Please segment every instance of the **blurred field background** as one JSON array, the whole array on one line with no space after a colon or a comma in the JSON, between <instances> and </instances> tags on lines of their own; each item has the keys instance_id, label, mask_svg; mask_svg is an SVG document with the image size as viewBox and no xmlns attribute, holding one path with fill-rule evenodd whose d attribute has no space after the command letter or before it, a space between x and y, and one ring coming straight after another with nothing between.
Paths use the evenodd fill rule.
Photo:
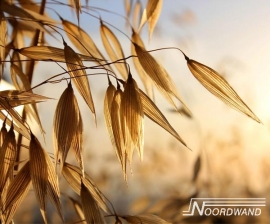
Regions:
<instances>
[{"instance_id":1,"label":"blurred field background","mask_svg":"<svg viewBox=\"0 0 270 224\"><path fill-rule=\"evenodd\" d=\"M97 113L98 125L96 129L94 122L81 98L79 102L84 123L85 162L88 173L100 189L112 203L119 214L156 213L169 222L180 223L270 223L269 199L270 181L269 177L270 161L269 147L270 107L269 77L270 69L270 51L269 13L270 3L266 1L216 1L212 0L198 1L166 0L159 21L150 43L148 43L146 28L143 37L148 50L165 47L179 47L191 58L209 66L224 76L241 97L264 123L259 124L230 108L215 98L196 81L189 71L182 55L177 50L164 50L152 53L163 65L172 77L185 101L193 113L191 118L172 111L170 105L155 91L155 97L157 105L185 141L191 150L187 149L160 127L146 119L145 126L145 153L143 163L135 154L132 169L132 175L128 174L128 187L123 179L123 175L106 131L103 115L103 102L107 83L105 77L90 77ZM266 198L267 204L260 217L235 217L220 219L213 217L183 220L182 211L186 209L191 197L255 197ZM42 219L34 198L34 194L31 190L23 205L16 216L15 223L37 223ZM45 148L53 153L51 135L54 109L58 100L52 100L48 103L40 104L41 118L47 134ZM88 31L99 47L103 50L98 31L99 22L93 18L81 16L81 26ZM123 1L99 0L91 0L90 5L111 10L125 16ZM54 85L49 84L36 89L36 93L58 99L65 88L66 83ZM38 71L41 77L35 76L33 84L53 75L60 71L56 65L52 75L52 69L40 64ZM100 12L104 20L125 31L124 20L110 13ZM73 208L69 199L63 194L63 207L66 218L78 220ZM115 31L126 48L126 55L130 54L130 41ZM63 192L79 200L63 180L61 186ZM67 8L66 19L75 20L75 16ZM52 209L51 223L59 222L58 217L53 215ZM61 44L55 41L56 46Z\"/></svg>"}]
</instances>

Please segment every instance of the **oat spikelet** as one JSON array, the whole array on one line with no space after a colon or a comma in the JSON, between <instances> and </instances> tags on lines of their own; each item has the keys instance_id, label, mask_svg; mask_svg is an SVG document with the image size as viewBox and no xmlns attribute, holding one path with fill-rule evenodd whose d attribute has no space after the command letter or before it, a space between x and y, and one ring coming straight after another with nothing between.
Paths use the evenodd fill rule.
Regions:
<instances>
[{"instance_id":1,"label":"oat spikelet","mask_svg":"<svg viewBox=\"0 0 270 224\"><path fill-rule=\"evenodd\" d=\"M145 23L148 22L148 26L149 40L150 42L151 37L157 22L162 8L163 0L148 0L147 6L143 13L139 30L140 30Z\"/></svg>"},{"instance_id":2,"label":"oat spikelet","mask_svg":"<svg viewBox=\"0 0 270 224\"><path fill-rule=\"evenodd\" d=\"M112 61L116 61L120 58L125 58L124 53L122 49L121 45L119 41L112 31L100 20L100 32L102 41L105 48L109 56ZM128 75L128 71L126 63L126 61L124 60L118 63L114 63L115 66L118 70L124 79L126 80Z\"/></svg>"},{"instance_id":3,"label":"oat spikelet","mask_svg":"<svg viewBox=\"0 0 270 224\"><path fill-rule=\"evenodd\" d=\"M132 161L133 147L137 148L140 156L141 160L143 159L143 135L144 131L143 126L143 118L144 116L142 103L138 91L138 87L136 81L133 79L131 74L129 74L128 79L125 85L123 95L121 102L121 106L122 128L125 146L126 152L130 163L130 165Z\"/></svg>"},{"instance_id":4,"label":"oat spikelet","mask_svg":"<svg viewBox=\"0 0 270 224\"><path fill-rule=\"evenodd\" d=\"M177 106L175 104L173 100L173 97L175 97L180 101L183 106L187 108L187 107L181 98L175 85L167 72L164 67L159 64L143 47L133 42L137 56L140 63L143 68L148 75L159 90L172 106L177 110Z\"/></svg>"},{"instance_id":5,"label":"oat spikelet","mask_svg":"<svg viewBox=\"0 0 270 224\"><path fill-rule=\"evenodd\" d=\"M227 104L236 110L240 111L259 123L261 123L260 119L255 115L252 111L243 101L238 95L235 91L225 79L213 69L205 65L191 59L190 59L185 55L184 55L187 62L188 67L196 79L209 91L214 95Z\"/></svg>"},{"instance_id":6,"label":"oat spikelet","mask_svg":"<svg viewBox=\"0 0 270 224\"><path fill-rule=\"evenodd\" d=\"M3 205L2 209L3 209L5 214L4 215L5 223L10 223L15 213L19 207L24 198L27 194L30 188L31 184L30 171L29 162L27 162L20 170L13 180L11 182L8 188L5 200L3 201Z\"/></svg>"},{"instance_id":7,"label":"oat spikelet","mask_svg":"<svg viewBox=\"0 0 270 224\"><path fill-rule=\"evenodd\" d=\"M120 110L122 97L123 93L119 85L114 95L113 100L111 104L111 112L110 110L111 117L111 121L113 134L115 142L116 151L118 156L119 159L120 157L120 163L121 163L124 176L124 179L127 180L126 171L127 154L125 149L124 134L122 128L122 122L123 118L121 117Z\"/></svg>"},{"instance_id":8,"label":"oat spikelet","mask_svg":"<svg viewBox=\"0 0 270 224\"><path fill-rule=\"evenodd\" d=\"M48 167L45 155L45 151L44 150L37 139L32 133L31 135L31 139L29 149L30 160L29 162L30 170L30 174L35 194L40 207L40 209L44 222L47 223L46 210L47 184L48 186Z\"/></svg>"},{"instance_id":9,"label":"oat spikelet","mask_svg":"<svg viewBox=\"0 0 270 224\"><path fill-rule=\"evenodd\" d=\"M141 90L139 90L139 92L141 99L143 107L143 111L146 116L159 125L167 131L179 141L184 145L187 146L185 142L183 140L174 129L163 114L162 113L151 99Z\"/></svg>"},{"instance_id":10,"label":"oat spikelet","mask_svg":"<svg viewBox=\"0 0 270 224\"><path fill-rule=\"evenodd\" d=\"M66 159L68 153L73 143L73 147L81 147L81 141L79 135L81 135L82 130L81 117L78 105L71 83L69 83L68 86L62 94L57 105L55 112L53 126L53 136L55 148L55 153L56 161L59 162L60 160L61 167Z\"/></svg>"},{"instance_id":11,"label":"oat spikelet","mask_svg":"<svg viewBox=\"0 0 270 224\"><path fill-rule=\"evenodd\" d=\"M15 164L17 152L15 135L13 125L12 125L9 131L5 134L4 134L1 129L2 134L6 135L5 136L1 147L0 154L0 165L1 163L0 170L0 192L4 193L3 192L4 187L7 182L13 179L13 169Z\"/></svg>"},{"instance_id":12,"label":"oat spikelet","mask_svg":"<svg viewBox=\"0 0 270 224\"><path fill-rule=\"evenodd\" d=\"M70 185L75 192L79 195L80 195L81 185L81 179L83 176L81 169L68 163L65 163L62 170L62 173L64 177ZM100 208L105 212L108 214L112 214L112 212L108 206L107 206L105 197L88 175L85 172L84 177L84 184L95 200Z\"/></svg>"},{"instance_id":13,"label":"oat spikelet","mask_svg":"<svg viewBox=\"0 0 270 224\"><path fill-rule=\"evenodd\" d=\"M17 49L18 52L23 55L29 58L36 60L44 61L48 61L65 62L65 58L64 51L63 49L49 46L30 46L32 47L28 47ZM94 58L91 56L80 54L78 54L81 60L90 61L99 61L99 59Z\"/></svg>"},{"instance_id":14,"label":"oat spikelet","mask_svg":"<svg viewBox=\"0 0 270 224\"><path fill-rule=\"evenodd\" d=\"M116 151L116 154L120 162L121 162L117 149L115 143L115 141L112 128L111 111L111 107L114 95L115 95L116 89L112 84L110 80L109 81L109 85L106 91L106 92L104 100L104 116L106 124L106 126L109 136L111 140L111 142L114 147Z\"/></svg>"},{"instance_id":15,"label":"oat spikelet","mask_svg":"<svg viewBox=\"0 0 270 224\"><path fill-rule=\"evenodd\" d=\"M87 223L100 224L105 223L104 219L100 212L98 205L96 201L93 197L84 183L85 180L83 178L81 182L81 187L80 194L81 198L82 206Z\"/></svg>"},{"instance_id":16,"label":"oat spikelet","mask_svg":"<svg viewBox=\"0 0 270 224\"><path fill-rule=\"evenodd\" d=\"M94 104L90 88L88 79L86 75L86 71L82 62L76 52L64 42L64 51L66 62L66 64L69 70L69 75L73 78L72 80L74 83L79 92L84 99L87 104L92 112L96 122L96 116Z\"/></svg>"}]
</instances>

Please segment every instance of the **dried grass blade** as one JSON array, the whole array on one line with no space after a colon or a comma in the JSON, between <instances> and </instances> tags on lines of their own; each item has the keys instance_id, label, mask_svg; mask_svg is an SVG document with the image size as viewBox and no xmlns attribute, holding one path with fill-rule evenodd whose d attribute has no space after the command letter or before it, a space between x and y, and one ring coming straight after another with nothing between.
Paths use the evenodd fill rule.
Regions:
<instances>
[{"instance_id":1,"label":"dried grass blade","mask_svg":"<svg viewBox=\"0 0 270 224\"><path fill-rule=\"evenodd\" d=\"M72 48L70 47L64 42L64 51L67 68L69 69L69 75L73 78L72 80L74 83L79 92L84 99L86 103L89 107L93 114L96 122L96 116L94 104L92 97L92 96L88 79L86 75L86 71L82 62L78 55L74 52Z\"/></svg>"},{"instance_id":2,"label":"dried grass blade","mask_svg":"<svg viewBox=\"0 0 270 224\"><path fill-rule=\"evenodd\" d=\"M128 76L128 71L124 54L120 43L114 33L100 20L100 32L102 41L105 48L109 56L112 61L116 61L122 58L123 60L120 62L114 63L115 66L118 70L124 79L126 80ZM114 49L113 47L112 45L114 45ZM111 42L109 41L110 39L111 41Z\"/></svg>"},{"instance_id":3,"label":"dried grass blade","mask_svg":"<svg viewBox=\"0 0 270 224\"><path fill-rule=\"evenodd\" d=\"M200 63L196 61L192 60L185 56L186 60L187 60L187 64L191 72L198 81L209 91L214 95L227 104L233 108L245 114L251 118L259 123L261 123L260 119L254 114L251 110L243 101L238 95L235 91L223 77L214 70L207 66Z\"/></svg>"},{"instance_id":4,"label":"dried grass blade","mask_svg":"<svg viewBox=\"0 0 270 224\"><path fill-rule=\"evenodd\" d=\"M125 144L124 139L125 133L122 131L126 131L122 129L122 119L120 110L122 97L123 93L119 86L113 98L113 100L111 106L111 121L113 134L115 142L116 150L117 154L121 164L125 180L127 179L126 172L126 163L127 157L125 149Z\"/></svg>"},{"instance_id":5,"label":"dried grass blade","mask_svg":"<svg viewBox=\"0 0 270 224\"><path fill-rule=\"evenodd\" d=\"M142 224L140 223L147 224L168 224L170 223L166 221L155 215L149 214L144 214L142 215L131 216L129 215L125 216L121 216L121 218L125 219L128 222L132 224Z\"/></svg>"},{"instance_id":6,"label":"dried grass blade","mask_svg":"<svg viewBox=\"0 0 270 224\"><path fill-rule=\"evenodd\" d=\"M17 153L16 148L16 142L14 130L12 125L10 129L4 139L3 143L1 147L0 154L0 165L1 163L0 170L0 192L4 193L3 192L4 187L7 181L9 181L13 179L13 170L16 158Z\"/></svg>"},{"instance_id":7,"label":"dried grass blade","mask_svg":"<svg viewBox=\"0 0 270 224\"><path fill-rule=\"evenodd\" d=\"M98 224L105 223L104 219L100 212L98 205L96 201L83 182L86 180L82 179L81 186L80 194L81 198L82 206L84 212L85 218L88 224L89 223Z\"/></svg>"},{"instance_id":8,"label":"dried grass blade","mask_svg":"<svg viewBox=\"0 0 270 224\"><path fill-rule=\"evenodd\" d=\"M124 135L124 142L126 150L127 156L131 165L132 159L133 149L134 145L138 150L141 161L143 158L143 135L144 131L143 124L143 119L144 115L143 111L143 107L140 96L138 92L139 90L136 82L130 73L128 79L125 86L121 102L121 110L122 124L122 128Z\"/></svg>"},{"instance_id":9,"label":"dried grass blade","mask_svg":"<svg viewBox=\"0 0 270 224\"><path fill-rule=\"evenodd\" d=\"M30 188L31 184L30 186L31 181L30 174L29 162L27 162L20 170L13 180L11 182L7 191L7 194L4 202L3 203L3 209L5 212L5 221L6 223L10 223L16 211L19 207L24 198L28 192Z\"/></svg>"},{"instance_id":10,"label":"dried grass blade","mask_svg":"<svg viewBox=\"0 0 270 224\"><path fill-rule=\"evenodd\" d=\"M40 209L44 222L47 223L46 210L46 199L47 195L48 177L48 165L46 159L45 152L44 150L37 139L32 133L31 136L29 151L30 159L29 163L30 169L30 174L35 194L40 207Z\"/></svg>"},{"instance_id":11,"label":"dried grass blade","mask_svg":"<svg viewBox=\"0 0 270 224\"><path fill-rule=\"evenodd\" d=\"M0 80L2 79L2 75L4 67L4 63L1 61L4 61L6 53L4 52L6 51L4 46L6 46L7 29L7 25L5 17L3 12L1 10L0 13L0 67Z\"/></svg>"},{"instance_id":12,"label":"dried grass blade","mask_svg":"<svg viewBox=\"0 0 270 224\"><path fill-rule=\"evenodd\" d=\"M143 107L144 114L153 121L159 125L167 131L184 145L187 146L186 144L178 134L173 128L170 124L166 118L162 113L157 107L153 101L141 90L139 90L140 95Z\"/></svg>"},{"instance_id":13,"label":"dried grass blade","mask_svg":"<svg viewBox=\"0 0 270 224\"><path fill-rule=\"evenodd\" d=\"M81 179L83 175L80 169L79 168L67 163L65 163L62 170L62 173L64 177L70 185L75 192L79 195L80 195L81 183ZM97 187L88 175L85 172L85 179L84 183L87 188L102 210L107 213L112 214L111 210L109 208L106 204L106 200L104 196Z\"/></svg>"},{"instance_id":14,"label":"dried grass blade","mask_svg":"<svg viewBox=\"0 0 270 224\"><path fill-rule=\"evenodd\" d=\"M183 106L187 108L187 107L181 98L179 94L175 85L167 72L143 47L135 43L133 43L135 48L136 53L138 57L140 63L143 68L148 75L160 91L164 96L174 107L177 111L177 108L172 98L173 96L177 98L182 104Z\"/></svg>"},{"instance_id":15,"label":"dried grass blade","mask_svg":"<svg viewBox=\"0 0 270 224\"><path fill-rule=\"evenodd\" d=\"M153 88L153 83L152 83L150 78L145 71L140 63L138 58L136 57L132 57L133 62L136 70L137 70L137 72L140 77L146 91L149 96L151 96ZM144 43L143 42L138 33L133 30L132 31L132 42L133 42L140 46L144 49L145 49ZM134 45L132 43L131 46L131 54L133 55L137 55L135 49Z\"/></svg>"},{"instance_id":16,"label":"dried grass blade","mask_svg":"<svg viewBox=\"0 0 270 224\"><path fill-rule=\"evenodd\" d=\"M75 97L71 82L70 82L65 90L62 94L57 105L55 112L53 124L53 136L55 147L55 152L56 162L60 161L61 167L65 161L69 150L72 144L74 138L77 134L80 121L80 113L76 97Z\"/></svg>"},{"instance_id":17,"label":"dried grass blade","mask_svg":"<svg viewBox=\"0 0 270 224\"><path fill-rule=\"evenodd\" d=\"M45 151L45 157L48 168L48 176L47 189L47 193L50 200L56 209L59 216L63 222L64 224L64 218L63 216L61 203L60 198L60 190L59 186L58 177L55 171L54 166L48 154Z\"/></svg>"},{"instance_id":18,"label":"dried grass blade","mask_svg":"<svg viewBox=\"0 0 270 224\"><path fill-rule=\"evenodd\" d=\"M64 50L59 48L47 46L30 46L32 47L27 47L19 49L17 49L18 52L23 55L29 58L36 60L50 61L65 62L65 59ZM81 60L90 61L94 61L99 60L101 59L96 59L91 56L86 55L78 54L81 59Z\"/></svg>"}]
</instances>

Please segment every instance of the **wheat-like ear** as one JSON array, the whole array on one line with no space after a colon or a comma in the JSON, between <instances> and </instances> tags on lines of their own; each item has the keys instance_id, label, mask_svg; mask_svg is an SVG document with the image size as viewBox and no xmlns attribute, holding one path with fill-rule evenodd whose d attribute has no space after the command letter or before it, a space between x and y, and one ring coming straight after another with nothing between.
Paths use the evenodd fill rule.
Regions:
<instances>
[{"instance_id":1,"label":"wheat-like ear","mask_svg":"<svg viewBox=\"0 0 270 224\"><path fill-rule=\"evenodd\" d=\"M73 7L76 13L77 19L79 23L79 20L80 16L79 18L81 11L82 13L81 1L79 0L69 0L69 4Z\"/></svg>"},{"instance_id":2,"label":"wheat-like ear","mask_svg":"<svg viewBox=\"0 0 270 224\"><path fill-rule=\"evenodd\" d=\"M74 150L79 153L81 151L81 147L82 123L79 108L71 83L69 83L68 86L62 94L57 105L55 112L53 126L53 136L55 147L56 164L60 161L61 167L65 161L68 153L71 147L73 146Z\"/></svg>"},{"instance_id":3,"label":"wheat-like ear","mask_svg":"<svg viewBox=\"0 0 270 224\"><path fill-rule=\"evenodd\" d=\"M131 216L133 215L119 216L124 219L129 223L132 224L139 224L143 223L148 224L168 224L170 223L162 219L156 215L150 214L141 214L143 215L139 215Z\"/></svg>"},{"instance_id":4,"label":"wheat-like ear","mask_svg":"<svg viewBox=\"0 0 270 224\"><path fill-rule=\"evenodd\" d=\"M233 108L245 114L253 119L259 123L261 123L260 119L254 114L251 110L238 95L235 91L225 79L219 74L216 71L209 67L196 61L192 60L185 56L185 58L187 61L188 68L189 68L191 72L198 81L209 91L214 95L227 104Z\"/></svg>"},{"instance_id":5,"label":"wheat-like ear","mask_svg":"<svg viewBox=\"0 0 270 224\"><path fill-rule=\"evenodd\" d=\"M187 108L187 107L180 96L176 87L169 75L163 66L156 61L143 47L135 43L133 43L135 48L136 53L138 57L140 63L143 68L148 75L159 90L172 106L177 110L177 106L175 104L173 100L173 97L175 97L181 102L183 106Z\"/></svg>"},{"instance_id":6,"label":"wheat-like ear","mask_svg":"<svg viewBox=\"0 0 270 224\"><path fill-rule=\"evenodd\" d=\"M65 62L66 62L64 51L64 50L59 48L48 46L30 46L32 47L28 47L17 49L17 52L31 59L45 61ZM88 55L78 54L78 55L82 61L102 61L102 60L97 58L93 58L93 57Z\"/></svg>"},{"instance_id":7,"label":"wheat-like ear","mask_svg":"<svg viewBox=\"0 0 270 224\"><path fill-rule=\"evenodd\" d=\"M158 20L162 8L163 0L148 0L147 6L144 10L142 15L141 22L139 30L140 30L145 23L148 22L148 26L149 40L150 42L150 40L156 24Z\"/></svg>"},{"instance_id":8,"label":"wheat-like ear","mask_svg":"<svg viewBox=\"0 0 270 224\"><path fill-rule=\"evenodd\" d=\"M133 23L132 21L133 27L135 30L137 32L139 28L141 18L142 18L143 13L143 9L142 4L140 0L137 0L134 7L133 12Z\"/></svg>"},{"instance_id":9,"label":"wheat-like ear","mask_svg":"<svg viewBox=\"0 0 270 224\"><path fill-rule=\"evenodd\" d=\"M150 97L153 91L153 83L151 82L151 78L149 77L147 73L143 68L137 57L132 57L133 62L138 74L140 77L146 91ZM132 42L133 42L145 49L145 46L141 38L138 33L133 30L132 31ZM131 54L133 55L137 55L135 49L134 45L135 44L131 43Z\"/></svg>"},{"instance_id":10,"label":"wheat-like ear","mask_svg":"<svg viewBox=\"0 0 270 224\"><path fill-rule=\"evenodd\" d=\"M87 222L87 223L100 224L105 223L103 216L101 214L100 210L96 201L88 189L84 182L86 181L88 181L82 178L81 183L81 188L80 193L83 211L84 211L84 215Z\"/></svg>"},{"instance_id":11,"label":"wheat-like ear","mask_svg":"<svg viewBox=\"0 0 270 224\"><path fill-rule=\"evenodd\" d=\"M26 9L19 7L18 6L7 1L1 1L1 10L13 16L27 19L31 21L37 21L37 24L40 24L40 29L43 29L43 23L55 24L58 23L54 20L45 15L40 14L37 12Z\"/></svg>"},{"instance_id":12,"label":"wheat-like ear","mask_svg":"<svg viewBox=\"0 0 270 224\"><path fill-rule=\"evenodd\" d=\"M46 204L48 180L48 167L46 159L45 154L46 153L36 138L32 133L31 137L29 149L30 161L29 160L30 174L35 194L40 207L40 209L43 219L45 223L48 223L46 213Z\"/></svg>"},{"instance_id":13,"label":"wheat-like ear","mask_svg":"<svg viewBox=\"0 0 270 224\"><path fill-rule=\"evenodd\" d=\"M151 99L141 90L139 90L139 92L141 99L143 107L143 111L146 116L159 125L167 131L184 145L186 146L186 144L183 140L174 129L163 114L162 113Z\"/></svg>"},{"instance_id":14,"label":"wheat-like ear","mask_svg":"<svg viewBox=\"0 0 270 224\"><path fill-rule=\"evenodd\" d=\"M75 24L61 18L62 24L67 36L72 43L79 51L85 55L90 55L87 57L91 56L93 60L91 60L95 62L99 65L102 65L101 61L106 61L105 58L96 45L93 40L87 32L86 32L80 27ZM112 71L112 69L110 65L103 65L106 70Z\"/></svg>"},{"instance_id":15,"label":"wheat-like ear","mask_svg":"<svg viewBox=\"0 0 270 224\"><path fill-rule=\"evenodd\" d=\"M126 171L127 156L125 147L125 143L124 138L125 134L122 129L122 125L123 117L121 117L121 113L120 111L121 107L121 103L123 95L123 93L119 86L115 92L111 105L111 112L110 110L111 117L111 121L113 134L115 142L116 151L121 164L124 176L124 179L127 180Z\"/></svg>"},{"instance_id":16,"label":"wheat-like ear","mask_svg":"<svg viewBox=\"0 0 270 224\"><path fill-rule=\"evenodd\" d=\"M86 71L83 64L81 60L75 51L64 42L64 53L67 67L69 70L69 75L73 78L72 80L81 95L92 112L94 116L95 122L96 120L96 115L94 103L93 101L89 83L88 79L86 75Z\"/></svg>"},{"instance_id":17,"label":"wheat-like ear","mask_svg":"<svg viewBox=\"0 0 270 224\"><path fill-rule=\"evenodd\" d=\"M40 207L41 213L45 223L47 223L46 208L46 201L47 195L56 209L63 222L63 217L61 209L60 198L60 192L58 184L58 179L53 165L47 152L43 149L38 140L32 133L31 137L29 149L30 160L29 162L30 170L30 174L33 186L36 196L38 202Z\"/></svg>"},{"instance_id":18,"label":"wheat-like ear","mask_svg":"<svg viewBox=\"0 0 270 224\"><path fill-rule=\"evenodd\" d=\"M8 184L13 178L13 170L16 159L17 153L16 146L16 142L14 130L13 126L11 126L9 131L5 134L5 129L1 130L1 135L4 134L3 144L1 145L0 156L0 165L1 163L0 170L0 192L2 192L1 196L3 199L4 195L4 189L5 185L8 186Z\"/></svg>"},{"instance_id":19,"label":"wheat-like ear","mask_svg":"<svg viewBox=\"0 0 270 224\"><path fill-rule=\"evenodd\" d=\"M31 89L31 86L27 77L17 65L12 63L10 67L11 73L11 78L14 85L17 90L22 91L28 91L29 93L33 93ZM40 128L41 133L44 134L45 134L39 115L37 107L35 103L33 103L29 105L25 105L24 110L25 108L26 113L32 116L35 120ZM20 78L21 84L17 81L17 76Z\"/></svg>"},{"instance_id":20,"label":"wheat-like ear","mask_svg":"<svg viewBox=\"0 0 270 224\"><path fill-rule=\"evenodd\" d=\"M120 58L121 58L124 60L120 62L122 63L114 63L114 65L118 70L124 79L126 80L128 76L128 71L127 67L126 62L124 59L125 58L124 53L122 49L121 45L119 41L115 35L101 20L100 25L100 32L102 41L105 48L109 56L112 61L116 61Z\"/></svg>"},{"instance_id":21,"label":"wheat-like ear","mask_svg":"<svg viewBox=\"0 0 270 224\"><path fill-rule=\"evenodd\" d=\"M140 156L141 160L143 159L143 153L144 123L144 117L143 108L140 96L138 92L138 87L136 81L133 79L131 74L129 74L127 82L125 83L124 90L121 102L121 112L120 112L122 119L122 128L124 140L125 149L130 163L130 165L132 161L133 147L137 148Z\"/></svg>"},{"instance_id":22,"label":"wheat-like ear","mask_svg":"<svg viewBox=\"0 0 270 224\"><path fill-rule=\"evenodd\" d=\"M4 215L3 215L5 223L10 223L15 213L19 207L21 203L27 194L30 188L31 179L30 176L30 169L29 162L27 162L20 170L13 180L11 182L7 190L7 192L6 196L1 204L1 208Z\"/></svg>"},{"instance_id":23,"label":"wheat-like ear","mask_svg":"<svg viewBox=\"0 0 270 224\"><path fill-rule=\"evenodd\" d=\"M65 163L62 170L62 173L64 177L75 192L79 195L80 195L81 185L81 178L84 178L84 184L95 200L100 208L105 212L109 214L111 214L112 213L109 207L107 206L105 197L104 196L95 184L91 179L86 173L82 173L81 169L68 163Z\"/></svg>"}]
</instances>

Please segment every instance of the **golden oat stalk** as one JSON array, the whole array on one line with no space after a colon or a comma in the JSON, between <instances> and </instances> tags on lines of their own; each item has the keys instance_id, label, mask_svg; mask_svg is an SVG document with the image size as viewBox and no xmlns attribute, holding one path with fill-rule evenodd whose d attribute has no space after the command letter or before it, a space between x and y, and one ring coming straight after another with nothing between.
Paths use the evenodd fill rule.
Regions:
<instances>
[{"instance_id":1,"label":"golden oat stalk","mask_svg":"<svg viewBox=\"0 0 270 224\"><path fill-rule=\"evenodd\" d=\"M74 46L85 56L90 55L87 57L91 57L93 61L102 66L102 62L106 62L106 61L103 55L98 48L91 37L90 37L88 33L86 32L80 27L73 23L62 18L60 18L62 22L62 25L66 33L66 34ZM110 65L104 65L103 67L107 70L112 71L114 71L113 70Z\"/></svg>"},{"instance_id":2,"label":"golden oat stalk","mask_svg":"<svg viewBox=\"0 0 270 224\"><path fill-rule=\"evenodd\" d=\"M17 153L16 142L14 130L13 125L12 125L9 130L6 134L1 131L1 135L4 137L2 146L1 144L0 157L0 165L1 163L0 170L0 192L2 192L1 197L2 199L3 197L4 190L5 185L13 179L13 171L16 159ZM4 134L5 136L2 135Z\"/></svg>"},{"instance_id":3,"label":"golden oat stalk","mask_svg":"<svg viewBox=\"0 0 270 224\"><path fill-rule=\"evenodd\" d=\"M122 129L122 125L123 117L121 117L121 102L123 97L123 93L119 85L118 85L113 97L111 104L110 112L111 120L112 131L114 138L114 142L111 143L115 143L116 151L117 154L121 164L124 176L124 179L127 180L126 171L127 159L127 155L125 145L124 134Z\"/></svg>"},{"instance_id":4,"label":"golden oat stalk","mask_svg":"<svg viewBox=\"0 0 270 224\"><path fill-rule=\"evenodd\" d=\"M261 123L260 119L255 115L252 111L244 102L226 80L219 74L216 71L209 67L194 60L190 59L185 55L184 55L189 69L196 79L209 91L214 95L231 107L245 114L249 117L258 122L259 123Z\"/></svg>"},{"instance_id":5,"label":"golden oat stalk","mask_svg":"<svg viewBox=\"0 0 270 224\"><path fill-rule=\"evenodd\" d=\"M143 111L146 116L159 125L167 131L179 141L184 145L187 146L185 142L183 140L174 129L163 114L162 113L151 99L141 90L139 90L139 92L141 99L143 107Z\"/></svg>"},{"instance_id":6,"label":"golden oat stalk","mask_svg":"<svg viewBox=\"0 0 270 224\"><path fill-rule=\"evenodd\" d=\"M121 62L118 62L114 63L115 66L118 70L124 79L126 80L128 76L128 71L127 67L126 62L124 59L125 58L123 50L120 43L114 33L100 20L100 32L102 41L105 48L109 56L112 61L116 61L121 58L123 59Z\"/></svg>"},{"instance_id":7,"label":"golden oat stalk","mask_svg":"<svg viewBox=\"0 0 270 224\"><path fill-rule=\"evenodd\" d=\"M15 87L18 91L27 91L27 89L29 93L33 93L31 89L31 86L27 77L17 65L12 63L10 67L11 69L11 75L12 81ZM39 115L37 107L35 103L33 103L29 105L25 105L25 107L24 107L27 114L31 115L35 120L39 126L40 130L42 134L45 134ZM17 76L20 78L21 84L17 81Z\"/></svg>"},{"instance_id":8,"label":"golden oat stalk","mask_svg":"<svg viewBox=\"0 0 270 224\"><path fill-rule=\"evenodd\" d=\"M87 223L100 224L105 223L103 216L102 216L98 205L95 199L90 192L84 182L86 181L86 182L88 181L82 178L81 183L81 188L80 193L83 211L84 211L84 215L87 222Z\"/></svg>"},{"instance_id":9,"label":"golden oat stalk","mask_svg":"<svg viewBox=\"0 0 270 224\"><path fill-rule=\"evenodd\" d=\"M133 62L138 74L140 77L146 91L150 97L153 91L153 83L151 82L151 78L149 77L147 73L143 68L140 62L139 61L138 57L132 57ZM132 42L133 42L145 49L145 46L143 42L138 33L133 30L132 31ZM131 44L131 54L133 55L137 55L133 44Z\"/></svg>"},{"instance_id":10,"label":"golden oat stalk","mask_svg":"<svg viewBox=\"0 0 270 224\"><path fill-rule=\"evenodd\" d=\"M177 106L175 104L172 97L176 97L187 110L189 110L181 98L175 85L167 72L164 67L159 64L145 49L144 47L139 45L133 42L137 56L140 63L143 68L148 75L159 90L172 106L177 110Z\"/></svg>"},{"instance_id":11,"label":"golden oat stalk","mask_svg":"<svg viewBox=\"0 0 270 224\"><path fill-rule=\"evenodd\" d=\"M86 75L86 71L84 66L80 58L76 52L64 42L64 53L67 67L69 70L69 74L72 78L72 80L76 87L79 92L92 112L94 116L95 122L96 120L96 116L94 104L92 97L92 96L88 79Z\"/></svg>"},{"instance_id":12,"label":"golden oat stalk","mask_svg":"<svg viewBox=\"0 0 270 224\"><path fill-rule=\"evenodd\" d=\"M57 176L53 165L47 152L43 149L38 140L31 132L31 137L29 149L30 160L29 162L30 170L30 174L33 186L37 200L39 204L42 216L45 223L47 223L46 210L46 200L48 196L52 203L56 208L61 219L64 221L61 209L60 197L60 193Z\"/></svg>"},{"instance_id":13,"label":"golden oat stalk","mask_svg":"<svg viewBox=\"0 0 270 224\"><path fill-rule=\"evenodd\" d=\"M30 46L32 47L28 47L17 49L16 50L16 51L25 56L31 59L43 61L51 61L62 62L66 62L65 58L65 54L63 49L58 48L49 46ZM78 54L81 60L86 61L98 61L101 59L93 58L94 57L88 55Z\"/></svg>"},{"instance_id":14,"label":"golden oat stalk","mask_svg":"<svg viewBox=\"0 0 270 224\"><path fill-rule=\"evenodd\" d=\"M75 153L76 157L80 162L82 169L82 155L81 157L82 151L82 121L77 100L72 87L71 82L70 82L65 90L62 94L58 102L55 112L53 126L53 136L55 148L55 152L56 162L60 162L61 170L66 158L68 153L71 147L74 148Z\"/></svg>"},{"instance_id":15,"label":"golden oat stalk","mask_svg":"<svg viewBox=\"0 0 270 224\"><path fill-rule=\"evenodd\" d=\"M75 192L79 195L80 195L81 187L81 179L84 178L84 185L88 190L91 194L97 203L100 208L105 212L109 214L113 214L112 213L109 207L107 206L105 197L95 184L91 179L86 173L82 173L81 169L68 163L64 163L63 170L62 168L62 173L64 177Z\"/></svg>"},{"instance_id":16,"label":"golden oat stalk","mask_svg":"<svg viewBox=\"0 0 270 224\"><path fill-rule=\"evenodd\" d=\"M128 78L124 86L124 91L122 96L121 105L121 110L120 112L122 119L121 123L124 140L124 144L126 153L129 160L130 164L132 163L133 147L137 148L140 156L141 160L143 159L143 148L144 126L144 118L143 107L140 96L138 92L138 87L136 81L133 79L131 74L129 74Z\"/></svg>"},{"instance_id":17,"label":"golden oat stalk","mask_svg":"<svg viewBox=\"0 0 270 224\"><path fill-rule=\"evenodd\" d=\"M82 11L81 2L80 0L69 0L70 5L73 7L76 12L76 15L79 22L79 16Z\"/></svg>"},{"instance_id":18,"label":"golden oat stalk","mask_svg":"<svg viewBox=\"0 0 270 224\"><path fill-rule=\"evenodd\" d=\"M7 193L5 198L2 204L1 203L1 208L4 214L4 219L5 223L10 223L15 213L20 206L21 203L27 194L29 190L31 185L29 184L31 183L30 172L29 162L27 162L20 170L13 180L11 182L7 190Z\"/></svg>"},{"instance_id":19,"label":"golden oat stalk","mask_svg":"<svg viewBox=\"0 0 270 224\"><path fill-rule=\"evenodd\" d=\"M140 30L145 23L148 22L148 26L149 40L150 40L155 27L161 12L163 1L164 0L148 0L147 6L146 9L144 9L139 30Z\"/></svg>"}]
</instances>

